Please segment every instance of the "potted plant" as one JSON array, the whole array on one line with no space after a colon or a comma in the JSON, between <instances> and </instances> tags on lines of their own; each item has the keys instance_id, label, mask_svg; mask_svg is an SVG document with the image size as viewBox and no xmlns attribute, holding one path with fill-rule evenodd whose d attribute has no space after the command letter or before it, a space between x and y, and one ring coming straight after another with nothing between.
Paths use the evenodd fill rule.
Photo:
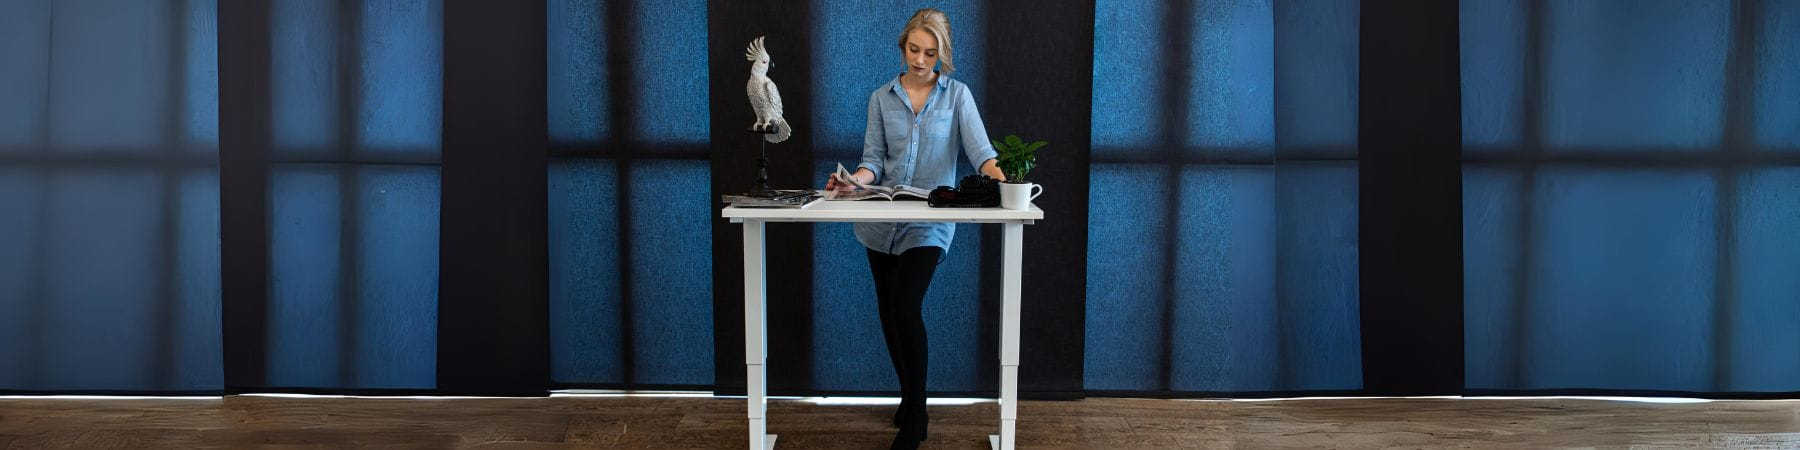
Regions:
<instances>
[{"instance_id":1,"label":"potted plant","mask_svg":"<svg viewBox=\"0 0 1800 450\"><path fill-rule=\"evenodd\" d=\"M1002 140L991 141L999 154L997 165L1006 177L1001 187L1001 206L1007 209L1022 210L1029 209L1031 200L1042 194L1043 187L1027 181L1026 176L1036 165L1035 152L1047 145L1045 141L1027 143L1016 135L1008 135Z\"/></svg>"},{"instance_id":2,"label":"potted plant","mask_svg":"<svg viewBox=\"0 0 1800 450\"><path fill-rule=\"evenodd\" d=\"M1027 183L1025 175L1036 166L1035 159L1035 152L1046 145L1046 141L1039 141L1027 144L1018 135L1008 135L1002 140L991 141L999 154L997 165L1002 171L1006 178L1003 182L1012 183Z\"/></svg>"}]
</instances>

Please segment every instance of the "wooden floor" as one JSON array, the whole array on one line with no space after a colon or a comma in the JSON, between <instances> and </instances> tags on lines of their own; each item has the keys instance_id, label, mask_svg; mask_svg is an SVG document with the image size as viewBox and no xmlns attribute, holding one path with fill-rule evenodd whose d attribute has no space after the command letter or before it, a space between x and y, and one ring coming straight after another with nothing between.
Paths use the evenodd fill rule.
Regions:
<instances>
[{"instance_id":1,"label":"wooden floor","mask_svg":"<svg viewBox=\"0 0 1800 450\"><path fill-rule=\"evenodd\" d=\"M70 447L75 448L272 448L331 447L408 448L744 448L747 439L742 398L603 397L410 399L231 396L221 399L96 399L0 398L0 448ZM1021 402L1018 426L1019 448L1540 448L1573 447L1800 448L1800 401L1721 401L1706 403L1664 404L1578 399L1333 399L1242 402L1117 399ZM778 448L885 448L895 431L887 425L892 406L840 406L781 399L770 404L770 432L779 435ZM929 448L986 449L986 438L997 426L995 402L960 406L932 406Z\"/></svg>"}]
</instances>

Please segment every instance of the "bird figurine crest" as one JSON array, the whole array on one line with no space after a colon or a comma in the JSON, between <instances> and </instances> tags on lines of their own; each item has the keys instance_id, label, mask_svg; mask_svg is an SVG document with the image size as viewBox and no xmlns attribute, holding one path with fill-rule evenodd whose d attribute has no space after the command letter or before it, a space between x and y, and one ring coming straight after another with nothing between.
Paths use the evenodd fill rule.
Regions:
<instances>
[{"instance_id":1,"label":"bird figurine crest","mask_svg":"<svg viewBox=\"0 0 1800 450\"><path fill-rule=\"evenodd\" d=\"M764 139L770 143L779 143L789 139L792 128L783 117L783 105L777 87L767 75L768 70L772 67L772 59L763 44L764 37L758 37L750 43L746 51L746 59L752 62L750 77L747 84L748 99L757 117L750 129L761 131L775 126L775 132L765 135Z\"/></svg>"}]
</instances>

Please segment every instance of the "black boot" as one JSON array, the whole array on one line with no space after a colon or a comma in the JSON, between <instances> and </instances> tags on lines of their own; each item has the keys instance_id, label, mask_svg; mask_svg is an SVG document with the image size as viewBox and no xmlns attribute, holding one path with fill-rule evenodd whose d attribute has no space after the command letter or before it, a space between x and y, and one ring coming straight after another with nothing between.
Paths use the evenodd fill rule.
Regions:
<instances>
[{"instance_id":1,"label":"black boot","mask_svg":"<svg viewBox=\"0 0 1800 450\"><path fill-rule=\"evenodd\" d=\"M910 404L902 403L897 408L892 418L891 423L894 427L899 428L902 424L902 420L909 415L911 408Z\"/></svg>"},{"instance_id":2,"label":"black boot","mask_svg":"<svg viewBox=\"0 0 1800 450\"><path fill-rule=\"evenodd\" d=\"M914 450L918 448L921 442L927 438L928 432L928 420L925 410L921 407L902 419L900 429L891 445L889 450L898 449Z\"/></svg>"},{"instance_id":3,"label":"black boot","mask_svg":"<svg viewBox=\"0 0 1800 450\"><path fill-rule=\"evenodd\" d=\"M902 427L911 416L915 415L924 416L925 414L923 406L903 402L896 410L891 422L893 426L897 428Z\"/></svg>"}]
</instances>

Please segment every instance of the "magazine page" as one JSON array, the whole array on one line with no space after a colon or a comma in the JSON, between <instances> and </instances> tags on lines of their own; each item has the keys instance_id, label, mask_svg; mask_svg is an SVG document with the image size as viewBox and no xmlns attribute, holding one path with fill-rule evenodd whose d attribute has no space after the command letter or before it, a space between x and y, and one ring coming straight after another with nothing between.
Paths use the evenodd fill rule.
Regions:
<instances>
[{"instance_id":1,"label":"magazine page","mask_svg":"<svg viewBox=\"0 0 1800 450\"><path fill-rule=\"evenodd\" d=\"M929 200L930 190L912 186L902 185L894 187L891 197L896 200L903 200L912 197L921 200Z\"/></svg>"},{"instance_id":2,"label":"magazine page","mask_svg":"<svg viewBox=\"0 0 1800 450\"><path fill-rule=\"evenodd\" d=\"M835 201L849 201L873 199L887 199L881 192L866 189L860 190L837 190L831 191L825 199Z\"/></svg>"},{"instance_id":3,"label":"magazine page","mask_svg":"<svg viewBox=\"0 0 1800 450\"><path fill-rule=\"evenodd\" d=\"M865 189L869 187L860 182L853 174L853 172L848 171L841 163L837 163L835 175L841 183L843 183L855 186L859 189Z\"/></svg>"},{"instance_id":4,"label":"magazine page","mask_svg":"<svg viewBox=\"0 0 1800 450\"><path fill-rule=\"evenodd\" d=\"M804 208L812 205L825 196L823 192L810 190L777 190L774 196L730 195L722 195L721 200L733 207L748 208Z\"/></svg>"},{"instance_id":5,"label":"magazine page","mask_svg":"<svg viewBox=\"0 0 1800 450\"><path fill-rule=\"evenodd\" d=\"M903 194L895 187L863 184L839 162L832 176L838 178L841 183L857 186L855 190L834 190L827 194L826 199L831 200L851 201L872 199L885 200L893 200L896 195L915 195L921 199L928 198L929 191L920 191L915 188L910 192Z\"/></svg>"}]
</instances>

